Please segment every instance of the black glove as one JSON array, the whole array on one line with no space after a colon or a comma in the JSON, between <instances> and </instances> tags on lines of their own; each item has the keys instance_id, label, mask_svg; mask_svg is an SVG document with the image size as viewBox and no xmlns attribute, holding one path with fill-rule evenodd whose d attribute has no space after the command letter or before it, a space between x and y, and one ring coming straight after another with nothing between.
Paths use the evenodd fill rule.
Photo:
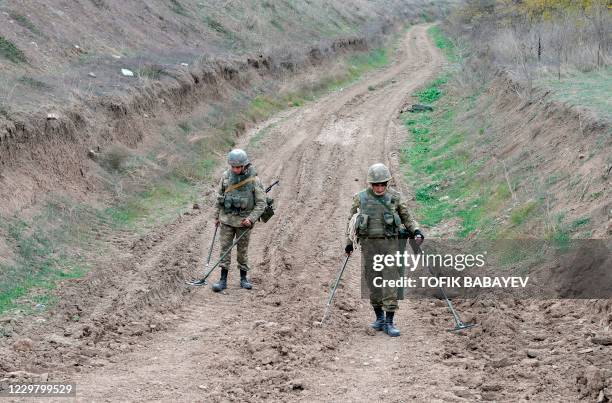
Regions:
<instances>
[{"instance_id":1,"label":"black glove","mask_svg":"<svg viewBox=\"0 0 612 403\"><path fill-rule=\"evenodd\" d=\"M353 244L347 244L345 247L345 253L349 254L353 252L354 250Z\"/></svg>"},{"instance_id":2,"label":"black glove","mask_svg":"<svg viewBox=\"0 0 612 403\"><path fill-rule=\"evenodd\" d=\"M425 239L424 234L419 230L421 229L418 229L414 231L414 236L415 238L420 237L424 240Z\"/></svg>"}]
</instances>

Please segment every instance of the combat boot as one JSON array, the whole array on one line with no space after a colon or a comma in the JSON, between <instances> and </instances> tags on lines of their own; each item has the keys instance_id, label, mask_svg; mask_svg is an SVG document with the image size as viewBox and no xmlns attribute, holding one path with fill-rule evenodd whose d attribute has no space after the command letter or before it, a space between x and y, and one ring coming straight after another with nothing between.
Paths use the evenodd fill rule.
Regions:
<instances>
[{"instance_id":1,"label":"combat boot","mask_svg":"<svg viewBox=\"0 0 612 403\"><path fill-rule=\"evenodd\" d=\"M392 337L395 337L400 336L400 330L395 327L393 323L394 312L389 312L389 310L386 314L384 329L383 329L386 334Z\"/></svg>"},{"instance_id":2,"label":"combat boot","mask_svg":"<svg viewBox=\"0 0 612 403\"><path fill-rule=\"evenodd\" d=\"M219 292L226 289L227 287L227 280L228 270L223 268L221 270L221 275L220 280L212 285L212 290L215 292Z\"/></svg>"},{"instance_id":3,"label":"combat boot","mask_svg":"<svg viewBox=\"0 0 612 403\"><path fill-rule=\"evenodd\" d=\"M240 270L240 287L248 290L252 289L252 285L248 278L247 277L247 271L245 270Z\"/></svg>"},{"instance_id":4,"label":"combat boot","mask_svg":"<svg viewBox=\"0 0 612 403\"><path fill-rule=\"evenodd\" d=\"M370 324L370 327L378 331L382 331L384 329L385 321L385 315L383 310L379 307L373 307L376 316L376 320Z\"/></svg>"}]
</instances>

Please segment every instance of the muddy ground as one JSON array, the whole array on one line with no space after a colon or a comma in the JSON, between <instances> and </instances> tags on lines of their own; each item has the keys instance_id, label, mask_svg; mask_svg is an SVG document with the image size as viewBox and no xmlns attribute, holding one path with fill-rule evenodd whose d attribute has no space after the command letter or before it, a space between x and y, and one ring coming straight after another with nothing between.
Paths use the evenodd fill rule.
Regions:
<instances>
[{"instance_id":1,"label":"muddy ground","mask_svg":"<svg viewBox=\"0 0 612 403\"><path fill-rule=\"evenodd\" d=\"M217 295L207 288L189 288L183 282L199 274L212 236L212 198L208 194L202 207L135 243L125 242L122 255L108 257L108 267L61 288L61 303L49 317L35 323L9 322L16 332L2 347L1 371L14 379L72 380L77 383L79 401L151 400L214 401L239 400L384 401L555 401L596 400L611 387L611 347L591 342L601 329L601 318L610 314L610 301L568 301L474 300L457 304L465 320L476 320L481 326L466 333L448 333L452 323L444 304L437 300L405 301L396 317L403 336L395 339L367 329L373 317L368 301L360 299L358 256L351 258L330 318L324 328L318 325L332 280L343 256L343 233L352 195L364 186L367 166L382 161L398 172L398 147L406 135L396 115L415 89L436 75L443 66L443 57L428 38L424 25L409 30L395 64L351 86L310 104L281 114L241 139L244 146L252 135L269 126L252 158L266 184L278 178L282 186L274 191L278 214L269 222L255 227L250 250L254 291L239 289L237 271L231 271L228 290ZM396 179L396 186L408 194L412 191Z\"/></svg>"}]
</instances>

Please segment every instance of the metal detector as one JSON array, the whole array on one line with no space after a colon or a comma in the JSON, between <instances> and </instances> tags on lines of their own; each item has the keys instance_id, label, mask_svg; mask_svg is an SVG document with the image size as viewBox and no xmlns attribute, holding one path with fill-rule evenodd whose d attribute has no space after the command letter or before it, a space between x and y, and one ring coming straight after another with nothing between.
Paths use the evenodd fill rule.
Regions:
<instances>
[{"instance_id":1,"label":"metal detector","mask_svg":"<svg viewBox=\"0 0 612 403\"><path fill-rule=\"evenodd\" d=\"M452 332L464 330L472 328L479 325L474 323L465 323L461 320L459 315L455 309L451 301L448 297L443 286L440 285L439 288L442 294L453 317L456 326L452 329L447 329L447 331ZM416 254L424 253L419 244L418 246L415 241L411 239L409 243ZM435 274L430 266L426 266L429 272L433 277L439 278L437 274Z\"/></svg>"},{"instance_id":2,"label":"metal detector","mask_svg":"<svg viewBox=\"0 0 612 403\"><path fill-rule=\"evenodd\" d=\"M324 314L321 321L321 326L325 320L327 316L334 297L340 281L347 264L351 254L347 254L346 258L345 258L342 266L338 274L334 285L330 293L324 312Z\"/></svg>"},{"instance_id":3,"label":"metal detector","mask_svg":"<svg viewBox=\"0 0 612 403\"><path fill-rule=\"evenodd\" d=\"M206 264L205 265L205 270L209 267L214 245L218 231L220 225L216 225L209 252ZM197 286L207 285L207 280L206 282L205 278L203 282L199 282L199 280L192 280L187 282L187 284Z\"/></svg>"},{"instance_id":4,"label":"metal detector","mask_svg":"<svg viewBox=\"0 0 612 403\"><path fill-rule=\"evenodd\" d=\"M188 285L197 286L202 286L207 284L207 279L214 270L223 260L228 253L230 253L233 248L239 241L239 240L251 230L251 228L246 229L241 235L236 238L232 244L221 256L214 266L207 271L202 278L193 280L187 282Z\"/></svg>"}]
</instances>

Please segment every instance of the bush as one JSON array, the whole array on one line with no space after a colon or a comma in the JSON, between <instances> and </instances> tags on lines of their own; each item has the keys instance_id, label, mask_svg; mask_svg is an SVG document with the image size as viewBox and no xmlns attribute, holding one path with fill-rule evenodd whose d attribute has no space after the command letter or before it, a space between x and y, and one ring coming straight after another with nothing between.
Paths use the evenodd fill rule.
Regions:
<instances>
[{"instance_id":1,"label":"bush","mask_svg":"<svg viewBox=\"0 0 612 403\"><path fill-rule=\"evenodd\" d=\"M0 37L0 55L15 63L26 63L27 61L25 54L14 44L12 42L1 36Z\"/></svg>"}]
</instances>

